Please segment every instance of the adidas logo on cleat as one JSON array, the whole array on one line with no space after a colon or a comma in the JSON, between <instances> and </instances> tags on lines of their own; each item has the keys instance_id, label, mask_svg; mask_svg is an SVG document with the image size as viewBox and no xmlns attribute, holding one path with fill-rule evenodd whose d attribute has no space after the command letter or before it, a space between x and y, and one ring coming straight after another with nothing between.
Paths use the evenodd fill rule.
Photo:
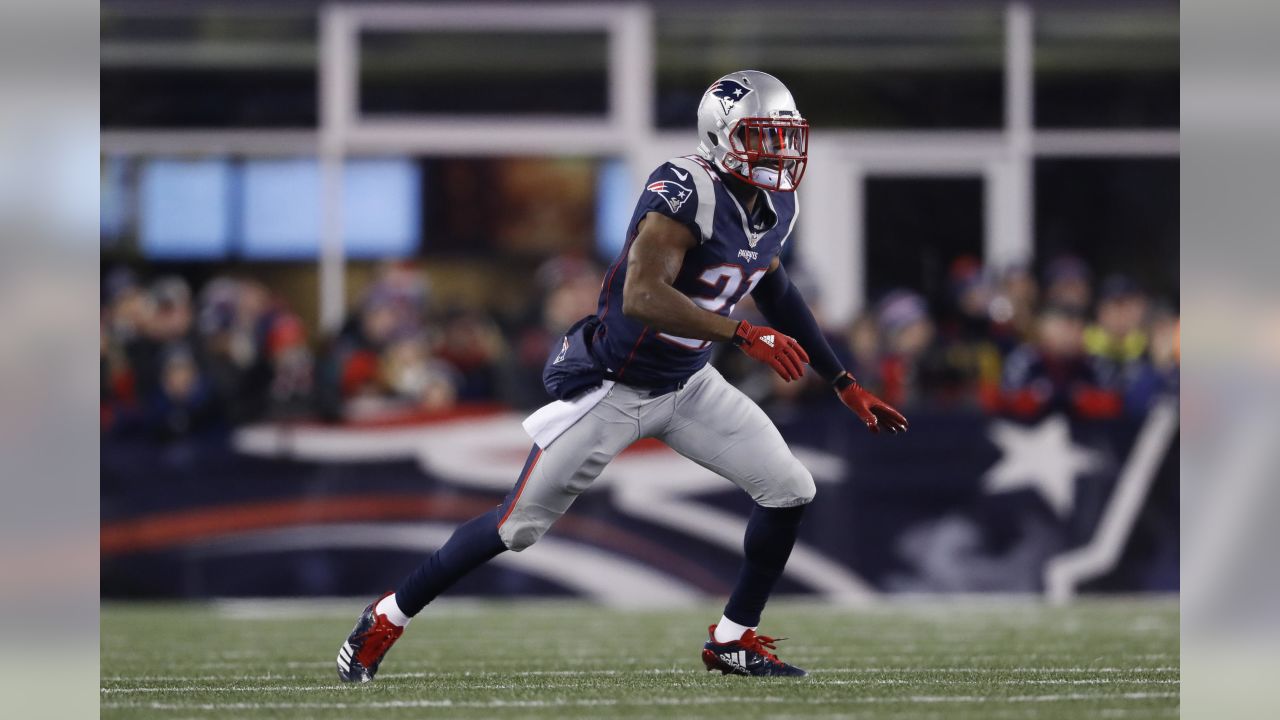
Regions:
<instances>
[{"instance_id":1,"label":"adidas logo on cleat","mask_svg":"<svg viewBox=\"0 0 1280 720\"><path fill-rule=\"evenodd\" d=\"M775 346L775 336L771 334L769 335L761 336L760 340L768 346L772 348Z\"/></svg>"},{"instance_id":2,"label":"adidas logo on cleat","mask_svg":"<svg viewBox=\"0 0 1280 720\"><path fill-rule=\"evenodd\" d=\"M745 651L741 651L734 652L720 653L719 658L726 664L735 669L745 670L747 661Z\"/></svg>"},{"instance_id":3,"label":"adidas logo on cleat","mask_svg":"<svg viewBox=\"0 0 1280 720\"><path fill-rule=\"evenodd\" d=\"M350 671L350 664L351 656L350 645L348 642L344 642L339 651L337 661L342 670L346 671Z\"/></svg>"}]
</instances>

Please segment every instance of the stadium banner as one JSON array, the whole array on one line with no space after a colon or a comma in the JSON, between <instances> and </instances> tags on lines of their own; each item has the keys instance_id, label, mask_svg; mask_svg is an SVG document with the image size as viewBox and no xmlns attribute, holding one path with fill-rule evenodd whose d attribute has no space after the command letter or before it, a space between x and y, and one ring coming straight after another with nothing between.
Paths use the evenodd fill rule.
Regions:
<instances>
[{"instance_id":1,"label":"stadium banner","mask_svg":"<svg viewBox=\"0 0 1280 720\"><path fill-rule=\"evenodd\" d=\"M775 421L819 487L779 590L850 601L881 593L1044 593L1063 598L1078 592L1166 592L1178 590L1178 436L1176 400L1170 399L1142 418L1081 422L1054 415L1031 423L967 415L914 415L907 436L872 436L851 415L832 403L773 410ZM101 593L108 598L367 595L392 587L466 519L496 506L514 483L531 445L515 412L483 407L427 419L370 425L266 424L240 428L227 438L192 440L159 446L145 439L103 439L101 458ZM652 440L642 440L618 457L541 542L520 553L507 552L460 582L451 595L585 597L616 606L669 605L727 593L736 575L750 499L730 483Z\"/></svg>"}]
</instances>

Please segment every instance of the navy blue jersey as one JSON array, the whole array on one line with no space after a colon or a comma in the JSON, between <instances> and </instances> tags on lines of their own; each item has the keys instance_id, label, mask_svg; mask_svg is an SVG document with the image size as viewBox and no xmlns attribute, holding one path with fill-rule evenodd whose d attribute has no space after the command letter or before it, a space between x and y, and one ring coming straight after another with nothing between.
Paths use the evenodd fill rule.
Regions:
<instances>
[{"instance_id":1,"label":"navy blue jersey","mask_svg":"<svg viewBox=\"0 0 1280 720\"><path fill-rule=\"evenodd\" d=\"M727 317L738 302L756 285L791 234L799 210L795 193L774 193L762 190L750 218L708 162L692 154L667 161L649 176L629 224L626 243L618 259L605 274L596 314L603 320L594 343L597 356L620 382L643 387L662 387L681 382L708 363L712 342L672 336L622 315L622 296L628 265L627 257L639 224L649 211L663 214L687 226L699 243L686 254L673 285L701 307Z\"/></svg>"}]
</instances>

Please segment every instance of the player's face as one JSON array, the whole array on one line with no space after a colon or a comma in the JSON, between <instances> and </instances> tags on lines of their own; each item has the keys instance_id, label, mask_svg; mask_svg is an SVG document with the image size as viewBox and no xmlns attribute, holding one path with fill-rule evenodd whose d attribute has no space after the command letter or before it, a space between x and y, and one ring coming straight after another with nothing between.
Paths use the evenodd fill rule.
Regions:
<instances>
[{"instance_id":1,"label":"player's face","mask_svg":"<svg viewBox=\"0 0 1280 720\"><path fill-rule=\"evenodd\" d=\"M736 138L749 158L755 158L754 166L759 167L794 169L797 163L806 157L807 128L791 126L739 126Z\"/></svg>"},{"instance_id":2,"label":"player's face","mask_svg":"<svg viewBox=\"0 0 1280 720\"><path fill-rule=\"evenodd\" d=\"M753 153L772 158L790 156L803 156L805 137L801 127L765 127L749 126L739 128L739 135L748 153Z\"/></svg>"},{"instance_id":3,"label":"player's face","mask_svg":"<svg viewBox=\"0 0 1280 720\"><path fill-rule=\"evenodd\" d=\"M745 118L739 122L731 137L733 153L746 163L744 178L753 184L771 190L789 191L798 186L806 165L808 126L804 120L796 118Z\"/></svg>"}]
</instances>

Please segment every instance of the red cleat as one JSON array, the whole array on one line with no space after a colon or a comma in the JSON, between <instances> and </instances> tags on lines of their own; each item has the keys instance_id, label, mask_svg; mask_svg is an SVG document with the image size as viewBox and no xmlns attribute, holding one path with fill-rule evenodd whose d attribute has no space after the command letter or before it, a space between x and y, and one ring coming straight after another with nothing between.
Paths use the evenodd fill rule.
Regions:
<instances>
[{"instance_id":1,"label":"red cleat","mask_svg":"<svg viewBox=\"0 0 1280 720\"><path fill-rule=\"evenodd\" d=\"M340 648L337 657L337 668L339 679L348 682L368 682L373 679L381 662L390 648L403 633L403 627L392 624L385 614L376 614L375 609L378 603L393 593L387 592L365 608L350 635Z\"/></svg>"},{"instance_id":2,"label":"red cleat","mask_svg":"<svg viewBox=\"0 0 1280 720\"><path fill-rule=\"evenodd\" d=\"M766 636L757 635L754 630L747 630L739 640L726 643L716 643L714 635L716 625L711 625L709 629L710 640L703 646L702 659L708 671L718 670L725 674L757 676L787 676L800 677L808 674L805 670L781 661L771 651L775 649L775 643L783 638L776 639Z\"/></svg>"}]
</instances>

